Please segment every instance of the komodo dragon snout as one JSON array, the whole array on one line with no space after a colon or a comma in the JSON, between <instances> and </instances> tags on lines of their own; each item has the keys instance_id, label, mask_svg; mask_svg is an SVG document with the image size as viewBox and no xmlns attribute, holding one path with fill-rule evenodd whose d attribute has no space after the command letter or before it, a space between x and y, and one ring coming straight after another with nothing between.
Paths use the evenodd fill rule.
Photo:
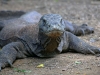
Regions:
<instances>
[{"instance_id":1,"label":"komodo dragon snout","mask_svg":"<svg viewBox=\"0 0 100 75\"><path fill-rule=\"evenodd\" d=\"M42 17L41 18L39 22L39 28L40 32L41 32L48 36L53 37L57 37L61 36L61 35L64 31L64 27L62 26L64 26L62 21L62 17L60 15L56 14L47 14Z\"/></svg>"}]
</instances>

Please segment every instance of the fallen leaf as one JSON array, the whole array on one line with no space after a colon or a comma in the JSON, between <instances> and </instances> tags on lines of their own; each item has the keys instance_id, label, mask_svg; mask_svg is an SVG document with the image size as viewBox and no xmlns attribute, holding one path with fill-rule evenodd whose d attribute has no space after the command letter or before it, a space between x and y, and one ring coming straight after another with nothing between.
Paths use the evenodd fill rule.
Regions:
<instances>
[{"instance_id":1,"label":"fallen leaf","mask_svg":"<svg viewBox=\"0 0 100 75\"><path fill-rule=\"evenodd\" d=\"M82 62L78 61L75 61L75 64L80 64Z\"/></svg>"},{"instance_id":2,"label":"fallen leaf","mask_svg":"<svg viewBox=\"0 0 100 75\"><path fill-rule=\"evenodd\" d=\"M44 64L40 64L36 67L39 68L43 68L44 66Z\"/></svg>"}]
</instances>

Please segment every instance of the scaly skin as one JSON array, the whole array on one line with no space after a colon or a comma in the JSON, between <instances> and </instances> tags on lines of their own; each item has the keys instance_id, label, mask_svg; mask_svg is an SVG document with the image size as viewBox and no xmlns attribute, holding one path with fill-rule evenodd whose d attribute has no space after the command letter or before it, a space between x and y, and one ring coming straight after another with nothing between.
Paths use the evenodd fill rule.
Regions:
<instances>
[{"instance_id":1,"label":"scaly skin","mask_svg":"<svg viewBox=\"0 0 100 75\"><path fill-rule=\"evenodd\" d=\"M65 22L60 15L56 14L47 14L43 16L42 16L38 24L38 25L34 23L30 22L27 19L27 15L22 16L17 19L15 19L15 21L11 22L11 20L3 22L5 23L3 24L7 24L4 22L9 22L9 24L4 26L1 30L0 35L0 45L3 46L2 50L0 52L0 70L5 67L10 65L11 67L13 62L14 61L19 58L25 58L31 56L31 57L35 56L42 57L53 57L58 54L64 52L68 52L70 50L85 54L91 54L95 55L96 54L100 54L100 48L95 47L90 45L86 43L80 39L75 35L73 34L81 34L81 35L85 34L89 34L93 32L93 30L92 28L87 26L87 25L78 26L70 24ZM21 23L19 22L20 20L21 22ZM81 33L79 32L82 31ZM24 20L23 18L24 16ZM15 24L13 23L15 22ZM16 23L17 22L19 23ZM25 23L22 23L23 22Z\"/></svg>"}]
</instances>

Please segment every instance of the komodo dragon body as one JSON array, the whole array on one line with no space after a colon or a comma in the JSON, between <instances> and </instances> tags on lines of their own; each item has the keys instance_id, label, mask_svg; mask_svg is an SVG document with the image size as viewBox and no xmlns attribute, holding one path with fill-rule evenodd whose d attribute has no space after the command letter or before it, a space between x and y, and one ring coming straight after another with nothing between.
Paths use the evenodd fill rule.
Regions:
<instances>
[{"instance_id":1,"label":"komodo dragon body","mask_svg":"<svg viewBox=\"0 0 100 75\"><path fill-rule=\"evenodd\" d=\"M5 20L0 22L0 30L1 28L0 35L0 45L2 48L2 50L0 52L0 70L5 67L9 65L12 66L12 64L16 59L30 57L38 56L39 57L53 57L58 54L63 52L74 51L85 54L99 54L100 52L100 48L95 47L88 44L83 41L76 36L77 35L82 35L89 34L94 32L93 28L88 26L85 24L78 26L74 25L63 19L62 18L60 15L56 14L48 14L41 16L42 15L37 12L32 11L32 12L27 13L18 18L13 19L9 20Z\"/></svg>"}]
</instances>

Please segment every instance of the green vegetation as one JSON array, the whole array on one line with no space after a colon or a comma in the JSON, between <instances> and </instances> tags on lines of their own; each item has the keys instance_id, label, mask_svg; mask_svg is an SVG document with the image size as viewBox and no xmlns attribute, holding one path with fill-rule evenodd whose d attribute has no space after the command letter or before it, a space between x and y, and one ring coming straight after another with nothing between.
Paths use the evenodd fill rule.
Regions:
<instances>
[{"instance_id":1,"label":"green vegetation","mask_svg":"<svg viewBox=\"0 0 100 75\"><path fill-rule=\"evenodd\" d=\"M24 73L30 73L31 71L30 70L26 70L17 68L14 68L14 71Z\"/></svg>"}]
</instances>

